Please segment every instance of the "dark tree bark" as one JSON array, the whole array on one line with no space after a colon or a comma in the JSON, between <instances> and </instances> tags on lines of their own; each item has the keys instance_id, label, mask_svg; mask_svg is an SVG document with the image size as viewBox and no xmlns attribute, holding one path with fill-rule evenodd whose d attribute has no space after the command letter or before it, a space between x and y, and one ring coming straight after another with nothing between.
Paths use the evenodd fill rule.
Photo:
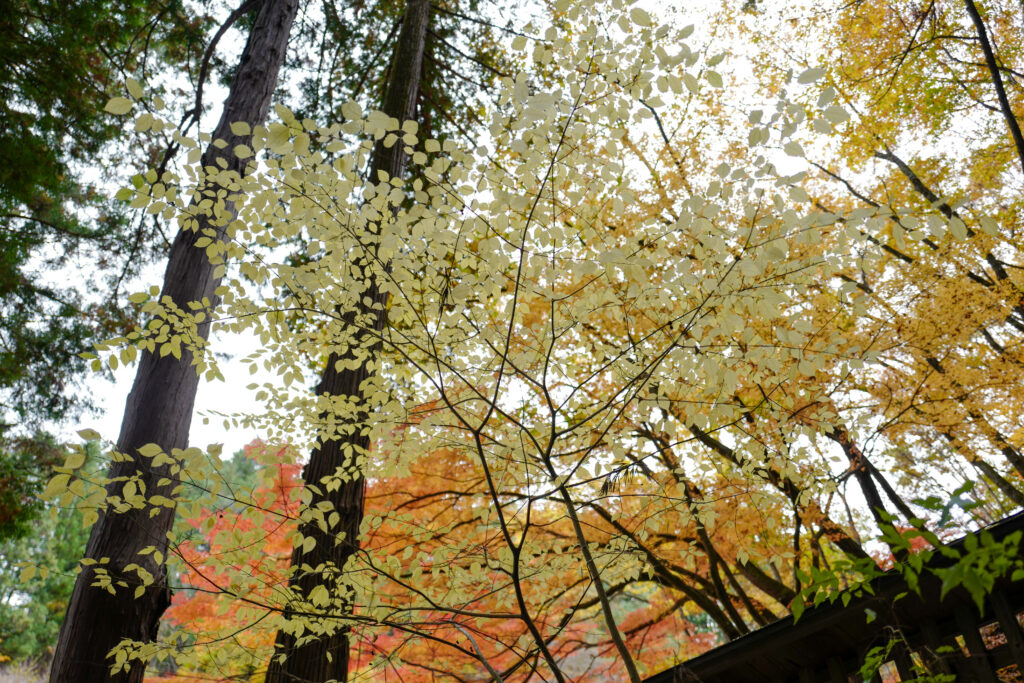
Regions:
<instances>
[{"instance_id":1,"label":"dark tree bark","mask_svg":"<svg viewBox=\"0 0 1024 683\"><path fill-rule=\"evenodd\" d=\"M310 566L312 571L297 571L290 586L304 597L317 585L325 585L332 591L344 586L343 567L359 548L359 530L363 515L365 481L355 460L370 449L369 439L362 427L370 416L364 412L335 438L324 440L313 450L302 476L312 494L309 508L318 509L324 502L341 516L339 524L324 531L316 522L306 522L300 525L300 534L317 542L308 553L296 546L291 559L291 567ZM338 362L351 356L331 352L316 391L318 395L349 397L355 405L364 405L362 383L373 375L375 362L380 350L380 336L386 325L386 296L372 279L360 299L361 304L355 314L347 317L347 326L355 337L350 347L369 350L360 367L338 370ZM266 683L346 681L349 660L348 628L338 628L334 633L297 646L295 637L283 630L277 633L274 656L267 671ZM393 56L387 89L384 95L382 111L401 122L415 119L426 37L430 19L430 0L408 0ZM378 171L384 171L391 179L404 176L407 158L400 140L388 148L378 141L374 149L369 178L378 183ZM333 492L320 485L322 478L346 472L346 479ZM324 616L329 621L343 614Z\"/></svg>"},{"instance_id":2,"label":"dark tree bark","mask_svg":"<svg viewBox=\"0 0 1024 683\"><path fill-rule=\"evenodd\" d=\"M326 585L332 591L342 585L345 562L358 550L365 481L354 460L370 450L370 440L362 426L370 416L364 413L336 437L324 440L315 447L302 474L312 493L309 508L315 509L325 502L340 515L340 524L325 530L313 521L299 525L303 537L315 539L316 545L307 553L297 546L292 555L292 566L309 565L313 570L297 572L292 579L292 588L305 597L315 586ZM355 338L350 346L370 350L359 368L338 370L338 361L349 357L332 352L316 389L318 395L347 396L358 406L365 403L361 385L374 374L375 361L380 351L380 335L387 323L386 296L372 280L353 315L347 316L346 326ZM430 0L409 0L394 50L382 111L400 123L415 119L427 32L430 21ZM348 673L348 629L343 628L297 647L295 636L279 630L265 683L308 681L346 680ZM406 170L407 156L399 139L388 148L379 140L374 148L369 178L378 183L378 170L393 178L400 178ZM347 478L333 491L316 483L340 471L347 473ZM371 321L367 328L357 328L360 321Z\"/></svg>"},{"instance_id":3,"label":"dark tree bark","mask_svg":"<svg viewBox=\"0 0 1024 683\"><path fill-rule=\"evenodd\" d=\"M164 507L152 518L149 506L120 513L106 511L92 528L85 557L104 563L84 568L76 582L59 638L50 675L51 682L142 681L145 662L134 662L128 671L111 677L108 653L125 638L145 642L154 640L161 615L171 601L165 567L152 553L140 557L139 550L152 545L165 556L176 510ZM167 453L186 447L199 378L186 353L181 359L143 352L126 406L116 452L129 456L111 466L108 496L120 496L125 478L136 478L138 490L149 496L158 494L170 497L174 478L167 465L153 467L153 459L137 455L140 447L154 442ZM229 142L222 150L210 145L203 156L203 167L215 166L218 158L227 163L227 169L241 175L247 164L232 153L235 146L247 142L247 137L233 135L229 125L240 120L256 126L265 120L298 6L298 0L263 0L260 4L213 138ZM216 223L200 217L199 230L179 232L171 249L161 298L168 296L180 307L207 298L214 307L219 300L214 291L220 282L203 249L193 247L204 229L213 229L222 239L227 221L223 215ZM138 599L133 596L140 582L136 573L123 571L132 562L142 567L155 578ZM95 566L107 572L117 588L115 594L92 586L98 576ZM209 315L198 331L203 340L209 335ZM229 205L225 216L233 216Z\"/></svg>"}]
</instances>

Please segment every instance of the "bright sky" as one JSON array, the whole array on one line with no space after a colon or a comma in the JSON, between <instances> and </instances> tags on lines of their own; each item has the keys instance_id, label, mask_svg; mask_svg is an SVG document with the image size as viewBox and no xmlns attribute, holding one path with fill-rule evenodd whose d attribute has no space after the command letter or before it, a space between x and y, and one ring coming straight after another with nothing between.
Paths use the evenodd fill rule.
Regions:
<instances>
[{"instance_id":1,"label":"bright sky","mask_svg":"<svg viewBox=\"0 0 1024 683\"><path fill-rule=\"evenodd\" d=\"M192 424L189 445L202 448L215 443L223 445L225 456L229 456L257 437L255 432L243 430L226 431L221 418L210 416L211 412L230 413L255 411L259 407L245 387L255 380L238 360L257 349L256 340L248 336L215 334L210 343L219 359L224 381L200 382ZM61 434L70 440L76 438L75 431L89 427L100 433L105 441L113 444L118 438L126 400L133 384L137 366L118 367L111 381L96 373L87 374L83 381L83 387L90 394L98 412L61 426ZM204 98L205 112L200 123L200 131L209 132L218 120L227 91L215 77L206 84ZM143 291L162 282L167 260L163 259L145 269L137 280L126 285L125 292ZM244 46L244 37L237 30L229 30L218 44L218 54L228 63L235 63ZM231 8L225 4L219 9L225 17ZM191 87L183 80L181 84L186 92Z\"/></svg>"},{"instance_id":2,"label":"bright sky","mask_svg":"<svg viewBox=\"0 0 1024 683\"><path fill-rule=\"evenodd\" d=\"M202 448L214 443L224 445L224 455L230 455L260 435L249 430L226 430L222 419L209 413L255 412L259 407L245 387L255 380L238 360L257 349L256 339L239 335L217 335L212 340L212 347L222 353L230 353L230 357L222 360L220 367L226 380L207 382L201 379L191 428L190 445ZM136 365L118 368L114 375L114 382L107 381L96 375L90 376L85 382L100 413L94 416L84 416L79 424L67 424L64 430L70 439L76 430L89 427L96 430L109 442L114 443L118 436L126 400L136 374Z\"/></svg>"}]
</instances>

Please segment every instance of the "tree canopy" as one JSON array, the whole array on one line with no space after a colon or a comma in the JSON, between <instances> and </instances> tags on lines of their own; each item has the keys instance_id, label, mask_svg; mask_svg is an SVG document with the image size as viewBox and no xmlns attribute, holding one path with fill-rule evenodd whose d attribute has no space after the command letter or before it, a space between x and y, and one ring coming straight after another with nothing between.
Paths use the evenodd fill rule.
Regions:
<instances>
[{"instance_id":1,"label":"tree canopy","mask_svg":"<svg viewBox=\"0 0 1024 683\"><path fill-rule=\"evenodd\" d=\"M365 66L346 95L336 95L327 65L302 85L305 98L264 124L232 123L229 150L245 168L200 161L207 138L177 130L178 116L136 83L106 106L140 131L172 136L189 161L140 175L116 200L176 225L210 261L220 300L176 301L154 288L131 296L147 321L97 346L93 368L133 362L142 355L190 360L190 373L220 375L206 325L259 339L260 349L244 359L261 412L225 415L225 425L261 436L229 466L212 451L153 443L106 454L116 467L75 449L48 485L48 497L85 518L178 515L169 535L139 543L138 560L123 567L90 556L92 590L139 597L160 583L152 568L167 565L175 595L159 635L120 643L108 660L114 672L150 661L154 679L257 679L343 635L350 680L634 681L844 591L890 567L921 572L916 556L965 529L998 519L1024 504L1020 215L1024 141L1020 141L1019 7L1012 3L726 4L698 29L623 0L581 3L552 1L531 25L481 39L454 30L477 6L434 8L449 21L427 38L487 67L469 92L424 78L415 117L377 111L358 95L363 84L386 78L373 40L401 10L386 3L325 13L326 32ZM315 380L323 368L359 379L343 392ZM999 572L1024 570L1012 542L1003 548ZM984 568L949 579L980 595ZM325 471L302 463L329 447L339 454ZM409 156L409 167L377 163L387 148ZM452 74L428 50L424 69ZM336 492L359 498L345 507Z\"/></svg>"}]
</instances>

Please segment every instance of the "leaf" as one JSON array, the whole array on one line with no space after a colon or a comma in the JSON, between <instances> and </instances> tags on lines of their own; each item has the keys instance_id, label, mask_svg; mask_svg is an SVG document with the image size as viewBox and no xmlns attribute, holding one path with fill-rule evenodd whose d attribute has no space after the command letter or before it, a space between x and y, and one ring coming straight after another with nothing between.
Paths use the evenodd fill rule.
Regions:
<instances>
[{"instance_id":1,"label":"leaf","mask_svg":"<svg viewBox=\"0 0 1024 683\"><path fill-rule=\"evenodd\" d=\"M164 452L163 449L158 445L154 443L148 443L138 448L138 453L144 457L152 458Z\"/></svg>"},{"instance_id":2,"label":"leaf","mask_svg":"<svg viewBox=\"0 0 1024 683\"><path fill-rule=\"evenodd\" d=\"M962 240L968 238L968 231L966 226L962 220L958 217L954 216L949 222L950 233L958 240Z\"/></svg>"},{"instance_id":3,"label":"leaf","mask_svg":"<svg viewBox=\"0 0 1024 683\"><path fill-rule=\"evenodd\" d=\"M981 231L990 236L997 236L999 233L999 223L987 215L979 218L979 223Z\"/></svg>"},{"instance_id":4,"label":"leaf","mask_svg":"<svg viewBox=\"0 0 1024 683\"><path fill-rule=\"evenodd\" d=\"M64 466L65 468L74 470L82 466L86 460L86 454L84 450L80 449L75 449L70 451L65 461Z\"/></svg>"},{"instance_id":5,"label":"leaf","mask_svg":"<svg viewBox=\"0 0 1024 683\"><path fill-rule=\"evenodd\" d=\"M139 82L134 78L129 77L126 81L126 88L128 92L133 99L138 100L143 97L143 91Z\"/></svg>"},{"instance_id":6,"label":"leaf","mask_svg":"<svg viewBox=\"0 0 1024 683\"><path fill-rule=\"evenodd\" d=\"M825 69L819 68L808 68L799 75L797 79L798 83L805 84L813 83L814 81L818 80L827 73Z\"/></svg>"},{"instance_id":7,"label":"leaf","mask_svg":"<svg viewBox=\"0 0 1024 683\"><path fill-rule=\"evenodd\" d=\"M246 136L251 135L252 131L249 123L244 121L237 121L230 124L230 129L233 134L239 136Z\"/></svg>"},{"instance_id":8,"label":"leaf","mask_svg":"<svg viewBox=\"0 0 1024 683\"><path fill-rule=\"evenodd\" d=\"M277 154L281 154L286 152L290 146L290 132L287 126L278 123L274 123L269 126L267 140L267 144L271 151Z\"/></svg>"},{"instance_id":9,"label":"leaf","mask_svg":"<svg viewBox=\"0 0 1024 683\"><path fill-rule=\"evenodd\" d=\"M329 604L330 600L330 596L325 586L318 584L310 592L309 598L311 603L316 606L325 606Z\"/></svg>"},{"instance_id":10,"label":"leaf","mask_svg":"<svg viewBox=\"0 0 1024 683\"><path fill-rule=\"evenodd\" d=\"M70 478L68 474L56 474L48 482L42 496L43 500L51 500L55 499L67 488Z\"/></svg>"},{"instance_id":11,"label":"leaf","mask_svg":"<svg viewBox=\"0 0 1024 683\"><path fill-rule=\"evenodd\" d=\"M795 157L804 157L804 152L802 147L797 141L789 140L784 146L784 150L787 155Z\"/></svg>"},{"instance_id":12,"label":"leaf","mask_svg":"<svg viewBox=\"0 0 1024 683\"><path fill-rule=\"evenodd\" d=\"M116 115L124 115L131 111L133 104L131 100L123 97L113 97L105 105L104 110L109 113Z\"/></svg>"},{"instance_id":13,"label":"leaf","mask_svg":"<svg viewBox=\"0 0 1024 683\"><path fill-rule=\"evenodd\" d=\"M723 88L723 80L721 76L717 71L710 70L705 73L706 80L714 87L717 88Z\"/></svg>"},{"instance_id":14,"label":"leaf","mask_svg":"<svg viewBox=\"0 0 1024 683\"><path fill-rule=\"evenodd\" d=\"M837 105L833 105L826 108L823 113L824 117L833 125L837 125L846 121L850 118L848 112L842 107Z\"/></svg>"},{"instance_id":15,"label":"leaf","mask_svg":"<svg viewBox=\"0 0 1024 683\"><path fill-rule=\"evenodd\" d=\"M802 596L798 595L791 603L790 608L795 624L800 618L805 610L805 604Z\"/></svg>"},{"instance_id":16,"label":"leaf","mask_svg":"<svg viewBox=\"0 0 1024 683\"><path fill-rule=\"evenodd\" d=\"M633 7L630 12L630 18L632 19L633 23L642 27L647 27L651 25L651 17L646 11L637 7Z\"/></svg>"},{"instance_id":17,"label":"leaf","mask_svg":"<svg viewBox=\"0 0 1024 683\"><path fill-rule=\"evenodd\" d=\"M92 429L87 428L85 429L80 429L77 433L83 440L88 441L98 441L101 439L101 435L96 431Z\"/></svg>"}]
</instances>

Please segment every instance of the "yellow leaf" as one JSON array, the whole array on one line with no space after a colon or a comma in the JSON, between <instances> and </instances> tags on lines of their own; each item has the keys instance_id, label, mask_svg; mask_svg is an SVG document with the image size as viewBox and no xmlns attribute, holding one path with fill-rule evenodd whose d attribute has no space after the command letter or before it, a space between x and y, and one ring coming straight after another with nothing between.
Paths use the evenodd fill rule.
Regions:
<instances>
[{"instance_id":1,"label":"yellow leaf","mask_svg":"<svg viewBox=\"0 0 1024 683\"><path fill-rule=\"evenodd\" d=\"M59 474L51 478L46 487L42 495L43 500L49 500L55 498L66 489L71 476L64 474Z\"/></svg>"},{"instance_id":2,"label":"yellow leaf","mask_svg":"<svg viewBox=\"0 0 1024 683\"><path fill-rule=\"evenodd\" d=\"M128 78L126 81L126 87L131 97L137 100L143 98L143 91L139 82L134 78Z\"/></svg>"},{"instance_id":3,"label":"yellow leaf","mask_svg":"<svg viewBox=\"0 0 1024 683\"><path fill-rule=\"evenodd\" d=\"M647 27L651 25L651 17L646 11L640 8L633 8L630 12L630 16L633 22L638 25L643 27Z\"/></svg>"},{"instance_id":4,"label":"yellow leaf","mask_svg":"<svg viewBox=\"0 0 1024 683\"><path fill-rule=\"evenodd\" d=\"M154 443L149 443L142 446L137 450L139 454L145 457L155 457L163 452L162 448L158 445Z\"/></svg>"},{"instance_id":5,"label":"yellow leaf","mask_svg":"<svg viewBox=\"0 0 1024 683\"><path fill-rule=\"evenodd\" d=\"M79 449L70 452L63 466L68 469L76 469L82 466L86 460L86 455L84 451Z\"/></svg>"},{"instance_id":6,"label":"yellow leaf","mask_svg":"<svg viewBox=\"0 0 1024 683\"><path fill-rule=\"evenodd\" d=\"M104 108L106 112L116 115L125 115L132 109L133 103L129 99L122 97L114 97L107 102Z\"/></svg>"}]
</instances>

